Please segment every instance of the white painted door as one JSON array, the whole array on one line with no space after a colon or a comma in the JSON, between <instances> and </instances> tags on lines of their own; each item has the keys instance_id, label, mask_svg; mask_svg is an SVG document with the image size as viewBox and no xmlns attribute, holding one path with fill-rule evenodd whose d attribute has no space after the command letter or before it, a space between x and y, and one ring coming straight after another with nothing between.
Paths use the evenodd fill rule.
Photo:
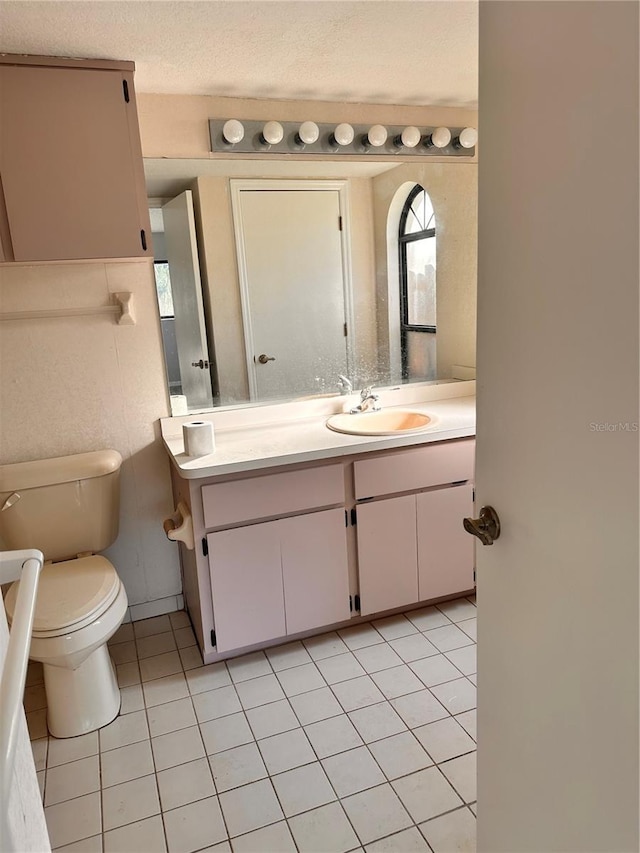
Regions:
<instances>
[{"instance_id":1,"label":"white painted door","mask_svg":"<svg viewBox=\"0 0 640 853\"><path fill-rule=\"evenodd\" d=\"M211 377L199 266L192 193L189 189L162 206L166 245L175 317L175 330L182 389L190 409L210 407L213 403Z\"/></svg>"},{"instance_id":2,"label":"white painted door","mask_svg":"<svg viewBox=\"0 0 640 853\"><path fill-rule=\"evenodd\" d=\"M478 623L478 850L482 853L638 851L638 232L638 3L520 3L484 2L480 4L480 64L481 144L479 186L478 399L476 506L494 505L502 522L501 536L491 547L477 547Z\"/></svg>"},{"instance_id":3,"label":"white painted door","mask_svg":"<svg viewBox=\"0 0 640 853\"><path fill-rule=\"evenodd\" d=\"M235 212L240 274L243 285L243 306L249 380L252 399L263 400L335 391L339 374L348 373L343 255L340 225L340 200L338 190L242 190L238 194L238 208Z\"/></svg>"},{"instance_id":4,"label":"white painted door","mask_svg":"<svg viewBox=\"0 0 640 853\"><path fill-rule=\"evenodd\" d=\"M473 515L473 485L465 484L417 494L417 531L419 600L426 600L468 591L474 587L474 543L472 537L465 533L462 523L463 518Z\"/></svg>"}]
</instances>

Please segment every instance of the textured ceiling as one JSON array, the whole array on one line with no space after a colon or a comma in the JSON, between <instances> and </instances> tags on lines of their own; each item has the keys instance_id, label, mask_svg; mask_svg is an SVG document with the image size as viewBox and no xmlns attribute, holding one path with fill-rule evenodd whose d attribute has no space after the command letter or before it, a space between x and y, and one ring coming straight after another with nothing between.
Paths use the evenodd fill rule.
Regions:
<instances>
[{"instance_id":1,"label":"textured ceiling","mask_svg":"<svg viewBox=\"0 0 640 853\"><path fill-rule=\"evenodd\" d=\"M136 64L136 87L139 92L217 95L221 96L474 107L477 103L477 51L478 0L286 0L172 0L133 0L74 2L54 0L2 0L0 7L0 52L133 60Z\"/></svg>"}]
</instances>

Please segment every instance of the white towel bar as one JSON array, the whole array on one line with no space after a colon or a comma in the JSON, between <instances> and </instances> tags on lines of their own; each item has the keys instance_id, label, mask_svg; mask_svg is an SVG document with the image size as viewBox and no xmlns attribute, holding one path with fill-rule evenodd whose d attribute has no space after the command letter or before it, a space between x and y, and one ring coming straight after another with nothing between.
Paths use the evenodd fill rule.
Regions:
<instances>
[{"instance_id":1,"label":"white towel bar","mask_svg":"<svg viewBox=\"0 0 640 853\"><path fill-rule=\"evenodd\" d=\"M48 309L8 312L0 313L0 320L50 319L101 314L107 314L115 316L119 325L135 325L133 310L133 294L129 292L115 292L111 294L116 304L94 307L90 306L75 308Z\"/></svg>"}]
</instances>

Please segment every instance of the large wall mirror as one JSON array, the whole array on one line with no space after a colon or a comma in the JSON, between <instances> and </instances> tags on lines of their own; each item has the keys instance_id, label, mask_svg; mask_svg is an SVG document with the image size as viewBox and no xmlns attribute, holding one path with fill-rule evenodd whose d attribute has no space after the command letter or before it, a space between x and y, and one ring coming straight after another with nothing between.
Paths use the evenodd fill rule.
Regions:
<instances>
[{"instance_id":1,"label":"large wall mirror","mask_svg":"<svg viewBox=\"0 0 640 853\"><path fill-rule=\"evenodd\" d=\"M355 390L365 385L387 386L407 382L443 382L475 376L477 200L477 165L472 162L403 162L401 157L383 161L316 162L266 159L145 160L145 168L152 223L156 277L169 387L174 411L199 411L213 407L339 394L349 380Z\"/></svg>"}]
</instances>

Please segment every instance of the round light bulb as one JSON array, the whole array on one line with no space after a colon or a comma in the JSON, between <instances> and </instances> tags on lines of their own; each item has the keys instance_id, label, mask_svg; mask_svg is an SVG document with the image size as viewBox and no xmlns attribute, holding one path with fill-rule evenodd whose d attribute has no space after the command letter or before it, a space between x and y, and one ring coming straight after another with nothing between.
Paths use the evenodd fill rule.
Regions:
<instances>
[{"instance_id":1,"label":"round light bulb","mask_svg":"<svg viewBox=\"0 0 640 853\"><path fill-rule=\"evenodd\" d=\"M388 133L385 127L381 125L372 125L370 128L365 137L365 144L367 144L376 147L381 147L387 142Z\"/></svg>"},{"instance_id":2,"label":"round light bulb","mask_svg":"<svg viewBox=\"0 0 640 853\"><path fill-rule=\"evenodd\" d=\"M270 145L280 143L284 136L284 131L282 125L276 121L270 121L265 123L262 132L262 136L266 143Z\"/></svg>"},{"instance_id":3,"label":"round light bulb","mask_svg":"<svg viewBox=\"0 0 640 853\"><path fill-rule=\"evenodd\" d=\"M400 136L401 145L407 148L415 148L419 143L421 139L421 132L416 126L409 126L404 128Z\"/></svg>"},{"instance_id":4,"label":"round light bulb","mask_svg":"<svg viewBox=\"0 0 640 853\"><path fill-rule=\"evenodd\" d=\"M343 146L349 145L353 142L355 134L353 127L347 123L341 123L335 127L333 134L333 138L338 145Z\"/></svg>"},{"instance_id":5,"label":"round light bulb","mask_svg":"<svg viewBox=\"0 0 640 853\"><path fill-rule=\"evenodd\" d=\"M300 126L297 134L301 143L306 144L313 144L318 140L320 132L317 123L310 121L305 121Z\"/></svg>"},{"instance_id":6,"label":"round light bulb","mask_svg":"<svg viewBox=\"0 0 640 853\"><path fill-rule=\"evenodd\" d=\"M477 129L466 126L459 135L458 140L459 146L466 149L472 148L476 145L478 137Z\"/></svg>"},{"instance_id":7,"label":"round light bulb","mask_svg":"<svg viewBox=\"0 0 640 853\"><path fill-rule=\"evenodd\" d=\"M229 120L225 122L222 130L222 134L225 141L230 144L238 144L244 137L244 126L239 120Z\"/></svg>"},{"instance_id":8,"label":"round light bulb","mask_svg":"<svg viewBox=\"0 0 640 853\"><path fill-rule=\"evenodd\" d=\"M438 148L444 148L448 146L451 140L452 135L450 130L446 127L436 127L429 137L429 145Z\"/></svg>"}]
</instances>

